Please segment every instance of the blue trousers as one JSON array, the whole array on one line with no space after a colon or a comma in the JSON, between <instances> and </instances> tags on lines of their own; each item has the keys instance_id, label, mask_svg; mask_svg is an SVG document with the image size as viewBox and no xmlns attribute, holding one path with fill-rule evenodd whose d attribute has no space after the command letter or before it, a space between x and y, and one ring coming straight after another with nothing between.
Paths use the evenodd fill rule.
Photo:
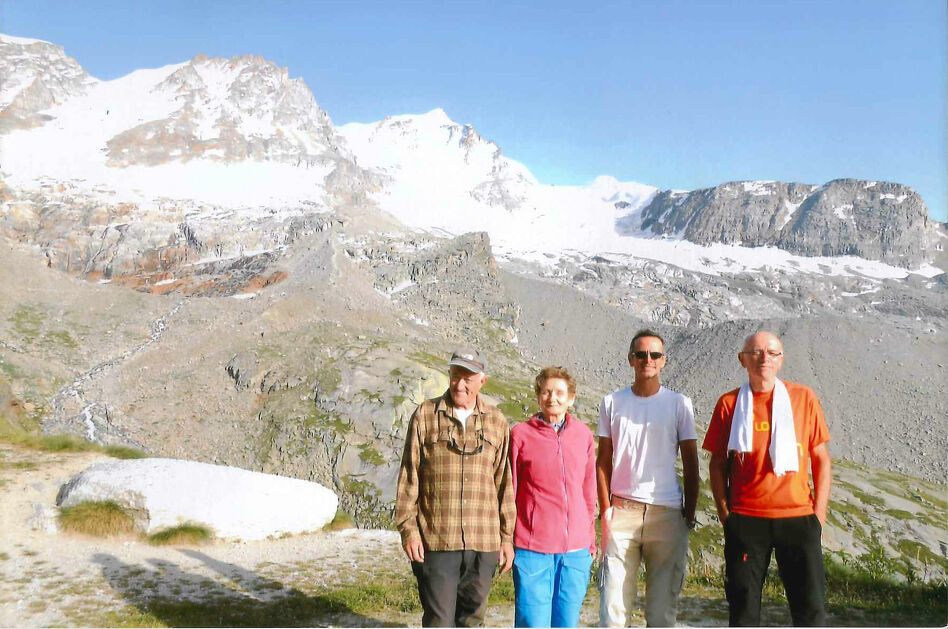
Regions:
<instances>
[{"instance_id":1,"label":"blue trousers","mask_svg":"<svg viewBox=\"0 0 948 629\"><path fill-rule=\"evenodd\" d=\"M513 571L515 598L515 627L576 627L589 582L592 557L588 549L556 554L539 553L516 547Z\"/></svg>"}]
</instances>

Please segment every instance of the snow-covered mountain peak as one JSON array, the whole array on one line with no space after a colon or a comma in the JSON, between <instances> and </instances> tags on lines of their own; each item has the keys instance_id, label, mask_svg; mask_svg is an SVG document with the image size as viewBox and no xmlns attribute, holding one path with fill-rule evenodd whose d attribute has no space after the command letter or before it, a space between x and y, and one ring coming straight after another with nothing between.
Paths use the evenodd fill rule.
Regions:
<instances>
[{"instance_id":1,"label":"snow-covered mountain peak","mask_svg":"<svg viewBox=\"0 0 948 629\"><path fill-rule=\"evenodd\" d=\"M439 107L431 110L423 114L413 115L401 115L391 116L386 119L402 121L414 121L421 125L436 128L444 126L457 126L457 123L450 118L444 109Z\"/></svg>"},{"instance_id":2,"label":"snow-covered mountain peak","mask_svg":"<svg viewBox=\"0 0 948 629\"><path fill-rule=\"evenodd\" d=\"M35 44L41 44L54 45L47 41L38 39L14 36L0 33L0 44L9 44L29 46Z\"/></svg>"},{"instance_id":3,"label":"snow-covered mountain peak","mask_svg":"<svg viewBox=\"0 0 948 629\"><path fill-rule=\"evenodd\" d=\"M107 140L110 166L151 165L172 161L203 159L226 162L267 160L311 166L326 162L336 151L336 140L330 117L316 103L311 92L300 79L289 79L288 70L258 57L209 58L199 55L187 63L179 65L149 91L157 97L172 99L178 107L161 119L145 121Z\"/></svg>"},{"instance_id":4,"label":"snow-covered mountain peak","mask_svg":"<svg viewBox=\"0 0 948 629\"><path fill-rule=\"evenodd\" d=\"M40 113L77 95L83 94L94 81L73 58L66 56L62 47L40 40L0 35L0 134L16 129L27 129L44 124L51 118Z\"/></svg>"},{"instance_id":5,"label":"snow-covered mountain peak","mask_svg":"<svg viewBox=\"0 0 948 629\"><path fill-rule=\"evenodd\" d=\"M293 207L304 201L322 206L326 192L344 182L326 178L340 166L357 181L344 183L343 188L355 190L361 175L350 154L342 147L328 114L319 107L303 80L290 78L287 69L256 56L210 58L201 55L184 62L153 69L143 69L106 82L91 77L58 46L42 43L25 43L5 37L0 53L0 144L6 182L22 190L38 188L51 181L69 182L69 187L86 193L111 195L112 200L143 201L160 197L235 207Z\"/></svg>"},{"instance_id":6,"label":"snow-covered mountain peak","mask_svg":"<svg viewBox=\"0 0 948 629\"><path fill-rule=\"evenodd\" d=\"M357 157L360 165L379 172L389 182L383 186L380 200L382 207L410 226L421 227L437 227L454 232L463 225L470 229L476 222L470 220L485 207L507 214L521 211L533 187L540 185L526 167L503 156L497 145L483 138L472 125L455 123L441 108L422 114L392 116L373 124L347 124L338 129ZM455 218L445 214L445 208L453 208L459 216ZM468 205L473 214L468 217Z\"/></svg>"},{"instance_id":7,"label":"snow-covered mountain peak","mask_svg":"<svg viewBox=\"0 0 948 629\"><path fill-rule=\"evenodd\" d=\"M752 266L764 258L755 250L743 257L748 245L778 246L808 254L862 253L879 260L883 255L905 266L930 259L927 249L911 259L905 256L911 240L928 243L923 208L915 193L884 183L841 180L820 186L769 181L740 181L689 192L664 190L603 175L584 186L542 185L524 165L504 155L496 143L484 138L473 125L455 122L441 107L424 113L392 116L371 124L349 124L336 129L303 80L290 78L288 70L257 56L211 58L200 55L182 63L138 71L109 82L91 78L59 47L45 42L0 37L0 142L4 183L26 208L55 188L74 198L49 201L83 209L89 203L187 208L188 216L234 216L234 226L252 215L297 215L343 204L353 208L370 200L409 227L456 234L484 230L504 254L547 257L568 251L648 257L695 269L718 269L721 256ZM905 237L895 237L886 225L903 214L907 225L923 225ZM739 254L713 246L727 241Z\"/></svg>"}]
</instances>

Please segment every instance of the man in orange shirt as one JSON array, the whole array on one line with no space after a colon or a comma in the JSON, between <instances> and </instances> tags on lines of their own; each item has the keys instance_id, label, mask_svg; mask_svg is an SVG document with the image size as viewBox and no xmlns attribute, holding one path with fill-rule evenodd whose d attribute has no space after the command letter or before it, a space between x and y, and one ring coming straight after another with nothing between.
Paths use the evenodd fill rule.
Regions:
<instances>
[{"instance_id":1,"label":"man in orange shirt","mask_svg":"<svg viewBox=\"0 0 948 629\"><path fill-rule=\"evenodd\" d=\"M828 430L817 395L808 387L776 378L785 354L780 339L770 332L759 332L747 338L738 359L747 372L748 382L718 399L702 448L712 453L709 469L714 500L725 532L726 593L731 626L759 626L761 593L772 551L774 551L795 626L825 626L825 578L821 547L822 527L825 522L832 478ZM809 483L808 466L812 471L813 491Z\"/></svg>"}]
</instances>

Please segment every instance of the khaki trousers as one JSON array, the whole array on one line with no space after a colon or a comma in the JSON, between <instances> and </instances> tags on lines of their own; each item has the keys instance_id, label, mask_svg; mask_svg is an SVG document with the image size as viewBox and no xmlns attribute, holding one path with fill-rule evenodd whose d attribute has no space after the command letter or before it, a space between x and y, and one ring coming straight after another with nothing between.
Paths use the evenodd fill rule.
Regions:
<instances>
[{"instance_id":1,"label":"khaki trousers","mask_svg":"<svg viewBox=\"0 0 948 629\"><path fill-rule=\"evenodd\" d=\"M601 587L600 625L604 627L626 627L631 625L631 612L637 596L637 579L640 563L644 560L646 575L646 592L645 619L648 627L672 627L676 624L678 600L686 574L689 530L680 509L637 502L616 497L605 515Z\"/></svg>"}]
</instances>

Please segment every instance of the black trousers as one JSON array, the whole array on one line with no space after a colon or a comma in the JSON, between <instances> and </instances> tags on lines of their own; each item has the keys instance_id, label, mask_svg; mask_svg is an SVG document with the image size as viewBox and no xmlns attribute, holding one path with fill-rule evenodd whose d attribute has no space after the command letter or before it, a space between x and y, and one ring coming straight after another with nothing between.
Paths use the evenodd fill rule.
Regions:
<instances>
[{"instance_id":1,"label":"black trousers","mask_svg":"<svg viewBox=\"0 0 948 629\"><path fill-rule=\"evenodd\" d=\"M412 570L417 580L420 600L424 611L422 621L423 627L476 627L483 626L492 579L499 560L499 552L461 551L431 551L425 550L425 562L412 562Z\"/></svg>"},{"instance_id":2,"label":"black trousers","mask_svg":"<svg viewBox=\"0 0 948 629\"><path fill-rule=\"evenodd\" d=\"M786 593L794 626L824 626L826 622L825 595L826 586L821 543L822 528L816 515L776 519L753 517L732 512L724 523L726 572L725 589L729 607L729 626L759 626L762 588L770 561L771 551L775 554L781 579Z\"/></svg>"}]
</instances>

